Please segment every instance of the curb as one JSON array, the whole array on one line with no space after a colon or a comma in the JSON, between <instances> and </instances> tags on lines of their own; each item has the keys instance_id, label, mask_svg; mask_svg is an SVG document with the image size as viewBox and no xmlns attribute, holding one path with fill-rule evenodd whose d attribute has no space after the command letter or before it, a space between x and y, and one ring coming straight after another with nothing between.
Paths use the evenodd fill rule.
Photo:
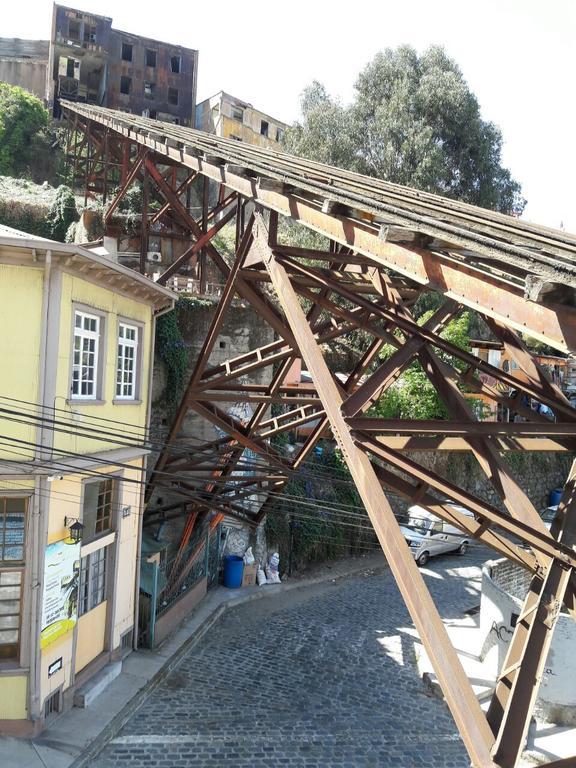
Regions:
<instances>
[{"instance_id":1,"label":"curb","mask_svg":"<svg viewBox=\"0 0 576 768\"><path fill-rule=\"evenodd\" d=\"M367 570L377 573L387 568L387 563L375 568L365 564L346 572L338 574L328 574L311 579L270 586L252 594L231 598L221 603L175 652L169 657L165 663L114 717L79 756L70 764L68 768L89 768L93 761L104 748L117 734L153 692L166 678L188 652L217 622L225 612L232 608L263 598L271 597L275 594L311 587L330 581L334 581L355 576Z\"/></svg>"}]
</instances>

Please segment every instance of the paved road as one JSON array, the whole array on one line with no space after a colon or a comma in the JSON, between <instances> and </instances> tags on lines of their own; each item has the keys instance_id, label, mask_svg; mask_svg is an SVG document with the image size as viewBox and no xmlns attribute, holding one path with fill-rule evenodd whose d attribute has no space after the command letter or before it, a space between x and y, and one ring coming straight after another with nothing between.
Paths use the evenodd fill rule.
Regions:
<instances>
[{"instance_id":1,"label":"paved road","mask_svg":"<svg viewBox=\"0 0 576 768\"><path fill-rule=\"evenodd\" d=\"M414 766L465 768L469 763L445 704L426 693L415 669L411 622L389 570L304 589L244 605L226 614L145 702L115 738L91 765L95 768L130 767L182 768L248 768L286 766L297 768L410 768ZM450 556L435 559L423 572L444 618L456 617L479 601L480 563L489 556L487 550L477 548L464 557Z\"/></svg>"}]
</instances>

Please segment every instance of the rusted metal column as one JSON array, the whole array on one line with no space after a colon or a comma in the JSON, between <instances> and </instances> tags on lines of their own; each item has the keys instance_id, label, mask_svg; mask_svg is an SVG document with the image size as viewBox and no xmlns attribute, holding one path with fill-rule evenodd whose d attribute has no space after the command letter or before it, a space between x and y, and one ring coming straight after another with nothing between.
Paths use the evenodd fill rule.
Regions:
<instances>
[{"instance_id":1,"label":"rusted metal column","mask_svg":"<svg viewBox=\"0 0 576 768\"><path fill-rule=\"evenodd\" d=\"M103 161L102 165L103 169L103 178L102 201L103 205L106 205L107 200L109 167L110 160L109 153L109 129L106 127L104 135Z\"/></svg>"},{"instance_id":2,"label":"rusted metal column","mask_svg":"<svg viewBox=\"0 0 576 768\"><path fill-rule=\"evenodd\" d=\"M420 636L432 662L448 704L459 729L474 766L488 768L493 765L490 752L494 739L430 595L398 525L397 521L368 458L354 441L341 411L343 399L325 362L284 267L280 264L267 244L268 233L261 215L256 215L254 246L271 277L278 301L282 306L298 344L298 348L312 376L328 417L331 428L352 476Z\"/></svg>"},{"instance_id":3,"label":"rusted metal column","mask_svg":"<svg viewBox=\"0 0 576 768\"><path fill-rule=\"evenodd\" d=\"M568 595L569 607L574 608L574 601L572 583L576 570L553 558L545 572L541 571L533 578L512 638L488 711L488 721L496 738L494 749L495 761L503 768L514 768L523 748L532 710L535 703L554 629L562 604ZM562 544L572 548L576 545L576 465L575 461L563 494L556 524L552 532Z\"/></svg>"},{"instance_id":4,"label":"rusted metal column","mask_svg":"<svg viewBox=\"0 0 576 768\"><path fill-rule=\"evenodd\" d=\"M139 265L141 274L145 274L146 268L146 263L148 248L148 213L149 191L149 183L147 170L145 164L142 173L142 210L141 214L140 245L140 263Z\"/></svg>"},{"instance_id":5,"label":"rusted metal column","mask_svg":"<svg viewBox=\"0 0 576 768\"><path fill-rule=\"evenodd\" d=\"M209 179L205 176L203 177L202 198L202 216L201 231L204 236L208 232L209 195ZM198 265L199 289L201 295L206 294L206 248L203 247L200 251ZM235 245L239 248L239 240Z\"/></svg>"},{"instance_id":6,"label":"rusted metal column","mask_svg":"<svg viewBox=\"0 0 576 768\"><path fill-rule=\"evenodd\" d=\"M88 199L88 185L90 168L91 150L92 146L91 135L91 124L89 121L86 128L86 134L87 140L85 161L84 176L84 188L85 192L84 197L84 207L88 206L87 205Z\"/></svg>"}]
</instances>

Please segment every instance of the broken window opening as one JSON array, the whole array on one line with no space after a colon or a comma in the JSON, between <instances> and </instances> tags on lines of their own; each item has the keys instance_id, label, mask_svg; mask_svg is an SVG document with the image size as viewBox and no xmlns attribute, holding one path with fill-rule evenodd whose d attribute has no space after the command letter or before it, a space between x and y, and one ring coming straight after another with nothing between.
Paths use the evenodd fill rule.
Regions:
<instances>
[{"instance_id":1,"label":"broken window opening","mask_svg":"<svg viewBox=\"0 0 576 768\"><path fill-rule=\"evenodd\" d=\"M181 72L181 56L171 56L170 60L171 72L177 74Z\"/></svg>"},{"instance_id":2,"label":"broken window opening","mask_svg":"<svg viewBox=\"0 0 576 768\"><path fill-rule=\"evenodd\" d=\"M146 99L153 100L155 95L155 90L156 86L154 83L146 82L144 84L144 95Z\"/></svg>"},{"instance_id":3,"label":"broken window opening","mask_svg":"<svg viewBox=\"0 0 576 768\"><path fill-rule=\"evenodd\" d=\"M122 52L121 56L123 61L132 62L133 52L133 45L128 43L122 42Z\"/></svg>"},{"instance_id":4,"label":"broken window opening","mask_svg":"<svg viewBox=\"0 0 576 768\"><path fill-rule=\"evenodd\" d=\"M262 135L268 137L269 127L269 123L266 121L262 120L261 122L260 133Z\"/></svg>"},{"instance_id":5,"label":"broken window opening","mask_svg":"<svg viewBox=\"0 0 576 768\"><path fill-rule=\"evenodd\" d=\"M178 105L179 101L179 96L178 89L169 86L168 91L168 103L172 104L173 105Z\"/></svg>"},{"instance_id":6,"label":"broken window opening","mask_svg":"<svg viewBox=\"0 0 576 768\"><path fill-rule=\"evenodd\" d=\"M156 67L157 56L157 52L154 50L146 49L146 66L154 68Z\"/></svg>"},{"instance_id":7,"label":"broken window opening","mask_svg":"<svg viewBox=\"0 0 576 768\"><path fill-rule=\"evenodd\" d=\"M131 90L131 78L126 76L121 76L120 83L120 90L121 94L129 95Z\"/></svg>"},{"instance_id":8,"label":"broken window opening","mask_svg":"<svg viewBox=\"0 0 576 768\"><path fill-rule=\"evenodd\" d=\"M70 19L68 26L68 38L74 41L80 42L80 23L76 20Z\"/></svg>"}]
</instances>

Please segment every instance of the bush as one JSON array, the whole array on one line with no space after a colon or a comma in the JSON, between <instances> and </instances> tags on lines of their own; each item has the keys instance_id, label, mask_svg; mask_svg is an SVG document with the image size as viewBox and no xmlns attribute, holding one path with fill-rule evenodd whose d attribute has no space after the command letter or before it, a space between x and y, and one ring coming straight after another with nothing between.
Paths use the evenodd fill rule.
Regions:
<instances>
[{"instance_id":1,"label":"bush","mask_svg":"<svg viewBox=\"0 0 576 768\"><path fill-rule=\"evenodd\" d=\"M0 174L15 176L30 174L32 165L35 158L33 150L35 140L48 125L48 113L39 99L21 88L4 83L0 83Z\"/></svg>"},{"instance_id":2,"label":"bush","mask_svg":"<svg viewBox=\"0 0 576 768\"><path fill-rule=\"evenodd\" d=\"M57 190L55 198L47 217L46 222L50 238L61 242L65 242L70 225L77 221L78 217L74 195L71 189L64 185L60 185Z\"/></svg>"}]
</instances>

